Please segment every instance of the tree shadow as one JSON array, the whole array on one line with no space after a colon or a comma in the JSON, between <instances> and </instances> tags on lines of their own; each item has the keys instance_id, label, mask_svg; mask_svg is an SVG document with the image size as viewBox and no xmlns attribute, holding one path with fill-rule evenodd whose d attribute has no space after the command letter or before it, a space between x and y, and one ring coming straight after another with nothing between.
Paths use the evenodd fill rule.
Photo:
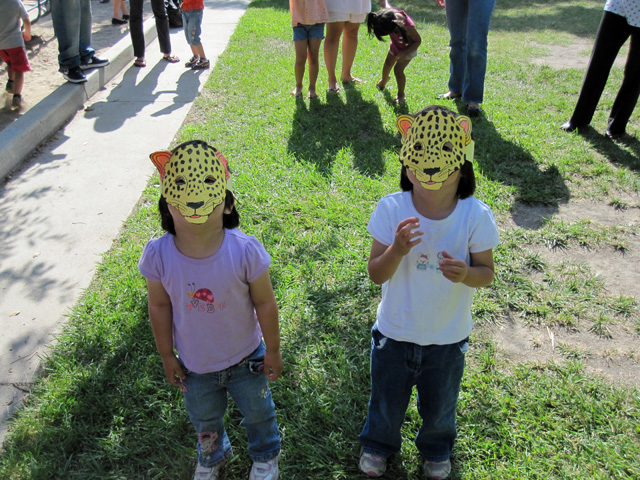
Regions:
<instances>
[{"instance_id":1,"label":"tree shadow","mask_svg":"<svg viewBox=\"0 0 640 480\"><path fill-rule=\"evenodd\" d=\"M324 105L319 98L310 99L308 108L302 98L296 98L296 110L292 119L292 127L287 149L300 162L313 164L322 175L330 177L333 164L340 152L347 150L352 151L354 168L364 175L375 177L381 175L384 171L383 151L397 144L397 139L384 128L379 108L374 102L365 100L357 88L352 86L344 86L339 94L328 92Z\"/></svg>"}]
</instances>

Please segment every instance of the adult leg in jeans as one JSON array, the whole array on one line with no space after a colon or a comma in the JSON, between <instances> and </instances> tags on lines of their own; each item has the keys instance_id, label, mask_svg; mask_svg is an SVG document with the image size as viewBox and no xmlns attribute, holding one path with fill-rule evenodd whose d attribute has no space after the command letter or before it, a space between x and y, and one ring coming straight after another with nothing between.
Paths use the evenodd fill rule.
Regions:
<instances>
[{"instance_id":1,"label":"adult leg in jeans","mask_svg":"<svg viewBox=\"0 0 640 480\"><path fill-rule=\"evenodd\" d=\"M467 38L468 0L448 0L445 4L447 24L450 35L450 40L449 44L450 48L450 73L448 86L449 90L452 94L460 95L462 92L467 64Z\"/></svg>"},{"instance_id":2,"label":"adult leg in jeans","mask_svg":"<svg viewBox=\"0 0 640 480\"><path fill-rule=\"evenodd\" d=\"M630 34L626 20L621 16L605 11L598 30L592 54L575 109L569 123L574 128L585 126L591 122L594 113L607 81L611 68L620 49Z\"/></svg>"},{"instance_id":3,"label":"adult leg in jeans","mask_svg":"<svg viewBox=\"0 0 640 480\"><path fill-rule=\"evenodd\" d=\"M608 132L613 135L619 135L624 133L628 121L637 103L640 93L640 28L631 26L627 26L631 30L629 51L625 67L623 80L610 113L608 125Z\"/></svg>"},{"instance_id":4,"label":"adult leg in jeans","mask_svg":"<svg viewBox=\"0 0 640 480\"><path fill-rule=\"evenodd\" d=\"M468 103L482 104L487 61L487 41L492 13L495 5L495 0L470 0L468 9L466 54L467 54L464 86L462 92L462 99Z\"/></svg>"},{"instance_id":5,"label":"adult leg in jeans","mask_svg":"<svg viewBox=\"0 0 640 480\"><path fill-rule=\"evenodd\" d=\"M91 0L80 0L80 10L79 14L80 18L79 33L79 52L81 59L81 63L86 63L95 55L95 51L91 46L92 22Z\"/></svg>"},{"instance_id":6,"label":"adult leg in jeans","mask_svg":"<svg viewBox=\"0 0 640 480\"><path fill-rule=\"evenodd\" d=\"M135 58L144 58L145 54L145 43L143 27L143 0L130 0L130 13L129 26L133 49Z\"/></svg>"},{"instance_id":7,"label":"adult leg in jeans","mask_svg":"<svg viewBox=\"0 0 640 480\"><path fill-rule=\"evenodd\" d=\"M151 0L152 9L155 19L157 33L160 50L165 56L171 53L171 48L169 32L169 23L164 0Z\"/></svg>"},{"instance_id":8,"label":"adult leg in jeans","mask_svg":"<svg viewBox=\"0 0 640 480\"><path fill-rule=\"evenodd\" d=\"M81 11L80 4L81 0L51 0L51 13L54 31L58 41L58 47L59 51L58 60L61 71L80 66L80 37Z\"/></svg>"}]
</instances>

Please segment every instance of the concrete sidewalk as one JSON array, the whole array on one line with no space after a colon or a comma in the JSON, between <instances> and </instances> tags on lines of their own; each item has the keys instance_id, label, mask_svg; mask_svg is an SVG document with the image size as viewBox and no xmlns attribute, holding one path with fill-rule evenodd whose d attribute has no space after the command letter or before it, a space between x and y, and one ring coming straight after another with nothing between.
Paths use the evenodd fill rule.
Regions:
<instances>
[{"instance_id":1,"label":"concrete sidewalk","mask_svg":"<svg viewBox=\"0 0 640 480\"><path fill-rule=\"evenodd\" d=\"M168 147L182 124L210 71L192 71L183 65L192 55L181 30L173 30L171 36L173 53L181 58L180 64L163 62L156 40L146 47L147 68L133 68L130 41L124 39L105 54L114 67L90 73L87 89L97 93L83 104L92 108L77 111L85 98L82 86L65 84L24 115L30 123L0 139L0 160L13 168L27 153L13 154L20 141L28 144L28 138L21 137L28 125L50 138L71 116L71 121L0 189L0 404L0 442L6 435L10 417L32 385L42 358L64 322L66 313L76 303L91 280L102 254L109 249L155 168L149 159L150 152ZM250 0L206 0L201 39L213 68ZM145 21L145 30L154 33L153 18Z\"/></svg>"}]
</instances>

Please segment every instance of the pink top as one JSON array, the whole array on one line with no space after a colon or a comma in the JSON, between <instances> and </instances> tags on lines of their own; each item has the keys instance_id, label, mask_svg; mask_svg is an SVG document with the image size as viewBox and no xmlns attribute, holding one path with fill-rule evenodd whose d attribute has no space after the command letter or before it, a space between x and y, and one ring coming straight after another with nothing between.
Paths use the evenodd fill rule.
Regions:
<instances>
[{"instance_id":1,"label":"pink top","mask_svg":"<svg viewBox=\"0 0 640 480\"><path fill-rule=\"evenodd\" d=\"M390 36L390 50L393 55L398 55L398 53L410 45L405 41L401 33L391 33ZM398 13L404 16L404 23L405 27L415 27L415 23L413 21L404 11L398 10L393 10Z\"/></svg>"},{"instance_id":2,"label":"pink top","mask_svg":"<svg viewBox=\"0 0 640 480\"><path fill-rule=\"evenodd\" d=\"M325 23L329 21L325 0L289 0L292 23L293 26L297 26L299 23L305 25L312 25L318 23Z\"/></svg>"}]
</instances>

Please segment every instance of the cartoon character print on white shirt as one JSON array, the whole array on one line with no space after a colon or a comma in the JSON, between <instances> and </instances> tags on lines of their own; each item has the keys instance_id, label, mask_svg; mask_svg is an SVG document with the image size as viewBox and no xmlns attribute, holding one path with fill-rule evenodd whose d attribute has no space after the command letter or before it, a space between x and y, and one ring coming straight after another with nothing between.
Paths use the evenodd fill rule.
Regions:
<instances>
[{"instance_id":1,"label":"cartoon character print on white shirt","mask_svg":"<svg viewBox=\"0 0 640 480\"><path fill-rule=\"evenodd\" d=\"M442 274L442 273L439 267L441 262L444 258L441 251L437 253L437 264L431 263L429 254L421 252L417 252L416 269L422 271L435 270L438 274Z\"/></svg>"}]
</instances>

